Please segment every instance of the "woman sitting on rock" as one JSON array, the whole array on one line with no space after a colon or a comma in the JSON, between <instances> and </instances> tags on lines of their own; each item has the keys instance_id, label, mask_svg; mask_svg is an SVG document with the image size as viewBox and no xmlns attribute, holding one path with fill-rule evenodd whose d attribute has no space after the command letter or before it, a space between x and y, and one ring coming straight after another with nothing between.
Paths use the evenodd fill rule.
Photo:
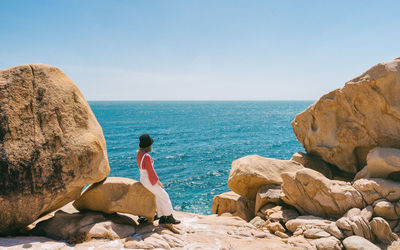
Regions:
<instances>
[{"instance_id":1,"label":"woman sitting on rock","mask_svg":"<svg viewBox=\"0 0 400 250\"><path fill-rule=\"evenodd\" d=\"M153 164L153 160L149 153L152 149L153 140L148 134L144 134L140 136L139 149L137 153L137 163L139 167L140 171L140 182L150 191L155 195L158 217L160 215L159 224L178 224L181 222L173 217L173 210L171 202L168 193L164 190L163 185L160 181L154 169Z\"/></svg>"}]
</instances>

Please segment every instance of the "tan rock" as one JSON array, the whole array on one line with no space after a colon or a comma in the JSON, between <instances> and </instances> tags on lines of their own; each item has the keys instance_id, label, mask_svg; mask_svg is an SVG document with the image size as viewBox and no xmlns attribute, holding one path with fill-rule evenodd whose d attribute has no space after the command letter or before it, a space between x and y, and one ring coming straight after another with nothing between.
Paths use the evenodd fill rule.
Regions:
<instances>
[{"instance_id":1,"label":"tan rock","mask_svg":"<svg viewBox=\"0 0 400 250\"><path fill-rule=\"evenodd\" d=\"M295 207L301 214L311 214L316 216L337 218L342 216L348 209L355 207L362 208L364 204L361 194L356 189L352 187L350 183L334 180L330 180L320 173L313 170L305 168L294 173L286 173L282 174L283 183L282 188L284 195L281 199L286 203Z\"/></svg>"},{"instance_id":2,"label":"tan rock","mask_svg":"<svg viewBox=\"0 0 400 250\"><path fill-rule=\"evenodd\" d=\"M343 244L346 250L380 250L380 248L371 242L364 238L359 236L350 236L343 240Z\"/></svg>"},{"instance_id":3,"label":"tan rock","mask_svg":"<svg viewBox=\"0 0 400 250\"><path fill-rule=\"evenodd\" d=\"M344 216L336 221L337 227L342 230L342 231L346 236L350 236L355 235L363 237L371 241L374 240L369 223L369 221L372 217L373 209L370 205L362 210L357 208L353 208L346 212Z\"/></svg>"},{"instance_id":4,"label":"tan rock","mask_svg":"<svg viewBox=\"0 0 400 250\"><path fill-rule=\"evenodd\" d=\"M126 213L145 217L152 221L156 210L156 207L154 195L139 182L133 179L118 177L108 177L107 179L99 183L93 184L84 191L79 199L74 202L73 206L80 211L90 210L94 211L98 211L110 214L115 212Z\"/></svg>"},{"instance_id":5,"label":"tan rock","mask_svg":"<svg viewBox=\"0 0 400 250\"><path fill-rule=\"evenodd\" d=\"M396 94L400 93L400 59L376 65L358 77L346 83L344 87L333 91L325 95L295 118L292 124L296 136L307 152L320 156L325 161L332 164L349 173L355 173L366 164L366 157L369 150L375 147L385 147L400 148L400 118L400 97Z\"/></svg>"},{"instance_id":6,"label":"tan rock","mask_svg":"<svg viewBox=\"0 0 400 250\"><path fill-rule=\"evenodd\" d=\"M331 237L331 234L328 233L324 230L320 228L308 228L310 229L306 229L303 233L305 238L311 239L322 238L326 238Z\"/></svg>"},{"instance_id":7,"label":"tan rock","mask_svg":"<svg viewBox=\"0 0 400 250\"><path fill-rule=\"evenodd\" d=\"M212 207L212 213L220 215L224 213L229 213L235 216L237 216L245 220L245 221L249 221L254 218L254 201L248 200L233 192L227 192L222 194L214 196Z\"/></svg>"},{"instance_id":8,"label":"tan rock","mask_svg":"<svg viewBox=\"0 0 400 250\"><path fill-rule=\"evenodd\" d=\"M373 202L379 199L384 198L391 202L396 201L400 199L400 183L394 181L376 178L372 179L360 179L354 182L353 186L356 190L360 192L364 199L368 204L373 204Z\"/></svg>"},{"instance_id":9,"label":"tan rock","mask_svg":"<svg viewBox=\"0 0 400 250\"><path fill-rule=\"evenodd\" d=\"M284 232L286 231L284 227L278 222L273 222L266 225L266 226L269 231L273 233L275 233L277 231Z\"/></svg>"},{"instance_id":10,"label":"tan rock","mask_svg":"<svg viewBox=\"0 0 400 250\"><path fill-rule=\"evenodd\" d=\"M395 210L395 208L394 204L384 199L382 199L375 201L373 204L374 210L374 214L377 216L385 218L383 219L391 220L395 220L399 218Z\"/></svg>"},{"instance_id":11,"label":"tan rock","mask_svg":"<svg viewBox=\"0 0 400 250\"><path fill-rule=\"evenodd\" d=\"M325 237L316 239L309 241L319 250L339 250L343 249L343 247L340 241L336 238L332 236L328 237Z\"/></svg>"},{"instance_id":12,"label":"tan rock","mask_svg":"<svg viewBox=\"0 0 400 250\"><path fill-rule=\"evenodd\" d=\"M266 205L259 211L264 215L264 218L270 221L275 222L280 222L285 223L289 220L293 219L299 216L299 215L296 210L284 206L276 205L272 203L270 203Z\"/></svg>"},{"instance_id":13,"label":"tan rock","mask_svg":"<svg viewBox=\"0 0 400 250\"><path fill-rule=\"evenodd\" d=\"M400 238L394 233L393 233L387 221L380 217L376 217L371 220L370 225L371 228L373 233L378 240L383 243L387 245L388 245L393 241L397 240Z\"/></svg>"},{"instance_id":14,"label":"tan rock","mask_svg":"<svg viewBox=\"0 0 400 250\"><path fill-rule=\"evenodd\" d=\"M303 168L299 163L291 161L266 158L256 155L252 155L243 157L232 162L232 165L228 181L228 186L231 190L245 198L251 200L255 200L258 189L264 185L273 184L281 184L282 180L280 175L285 172L292 172Z\"/></svg>"},{"instance_id":15,"label":"tan rock","mask_svg":"<svg viewBox=\"0 0 400 250\"><path fill-rule=\"evenodd\" d=\"M115 223L111 221L105 221L103 222L87 225L79 229L78 234L84 235L89 238L101 238L114 239L125 238L135 233L135 227L131 225L127 225Z\"/></svg>"},{"instance_id":16,"label":"tan rock","mask_svg":"<svg viewBox=\"0 0 400 250\"><path fill-rule=\"evenodd\" d=\"M334 236L339 239L345 238L344 237L342 233L336 225L335 222L318 217L312 216L300 216L295 219L289 220L285 225L288 230L292 232L296 232L298 229L302 229L304 233L304 231L311 228L318 228L322 229L333 236Z\"/></svg>"},{"instance_id":17,"label":"tan rock","mask_svg":"<svg viewBox=\"0 0 400 250\"><path fill-rule=\"evenodd\" d=\"M280 185L267 185L260 187L258 191L257 192L255 204L255 213L257 213L261 207L262 208L265 204L269 203L273 203L277 204L282 203L280 199L280 198L283 194Z\"/></svg>"},{"instance_id":18,"label":"tan rock","mask_svg":"<svg viewBox=\"0 0 400 250\"><path fill-rule=\"evenodd\" d=\"M275 235L281 238L289 238L289 237L286 233L279 231L275 231L274 234Z\"/></svg>"},{"instance_id":19,"label":"tan rock","mask_svg":"<svg viewBox=\"0 0 400 250\"><path fill-rule=\"evenodd\" d=\"M367 164L362 170L358 172L354 179L356 180L363 178L367 179L370 178L388 178L390 174L395 173L400 171L400 149L392 148L387 148L377 147L370 150L367 156Z\"/></svg>"},{"instance_id":20,"label":"tan rock","mask_svg":"<svg viewBox=\"0 0 400 250\"><path fill-rule=\"evenodd\" d=\"M41 215L53 211L79 197L82 187L88 184L100 181L106 177L110 171L106 150L106 146L102 130L84 97L74 83L58 68L41 64L31 64L0 70L0 167L0 211L0 234L13 233L35 221Z\"/></svg>"},{"instance_id":21,"label":"tan rock","mask_svg":"<svg viewBox=\"0 0 400 250\"><path fill-rule=\"evenodd\" d=\"M334 167L328 163L324 161L318 156L302 153L304 152L296 152L292 157L290 160L297 162L304 166L304 167L309 168L321 173L326 177L330 179L334 179L333 178L331 167Z\"/></svg>"},{"instance_id":22,"label":"tan rock","mask_svg":"<svg viewBox=\"0 0 400 250\"><path fill-rule=\"evenodd\" d=\"M249 223L253 225L257 228L262 228L265 224L265 219L264 221L261 217L257 216L253 218Z\"/></svg>"},{"instance_id":23,"label":"tan rock","mask_svg":"<svg viewBox=\"0 0 400 250\"><path fill-rule=\"evenodd\" d=\"M80 229L88 225L93 225L97 223L103 222L107 220L102 214L93 212L85 213L84 214L78 213L70 214L63 211L57 211L53 217L47 220L38 223L34 229L33 234L38 235L42 235L50 238L59 240L60 239L67 240L71 238L76 236Z\"/></svg>"}]
</instances>

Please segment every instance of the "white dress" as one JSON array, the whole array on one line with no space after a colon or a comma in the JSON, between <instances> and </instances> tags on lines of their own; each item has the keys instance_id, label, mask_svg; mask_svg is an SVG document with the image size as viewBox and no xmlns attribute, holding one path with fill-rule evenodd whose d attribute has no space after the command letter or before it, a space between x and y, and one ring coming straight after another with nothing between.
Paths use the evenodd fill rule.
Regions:
<instances>
[{"instance_id":1,"label":"white dress","mask_svg":"<svg viewBox=\"0 0 400 250\"><path fill-rule=\"evenodd\" d=\"M142 169L142 164L144 159L147 154L148 153L145 153L142 158L140 162L140 182L151 192L155 195L156 204L157 208L157 212L158 216L168 216L172 214L173 210L171 202L168 193L157 183L154 185L152 185L148 176L148 173L146 169Z\"/></svg>"}]
</instances>

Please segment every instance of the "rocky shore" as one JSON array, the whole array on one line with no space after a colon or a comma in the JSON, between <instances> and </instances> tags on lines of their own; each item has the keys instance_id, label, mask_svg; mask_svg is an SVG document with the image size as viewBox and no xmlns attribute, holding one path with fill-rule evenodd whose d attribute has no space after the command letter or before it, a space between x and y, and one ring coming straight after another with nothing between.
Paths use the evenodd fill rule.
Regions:
<instances>
[{"instance_id":1,"label":"rocky shore","mask_svg":"<svg viewBox=\"0 0 400 250\"><path fill-rule=\"evenodd\" d=\"M232 191L215 196L212 205L213 215L205 216L176 211L176 217L183 222L179 225L159 226L157 221L143 225L137 222L139 215L152 220L156 209L153 195L138 182L131 179L107 176L110 172L102 130L85 99L71 80L57 68L40 64L24 65L0 71L0 179L0 236L0 248L21 249L31 248L64 249L106 248L161 249L400 249L400 213L400 57L392 61L376 65L344 86L325 95L295 118L292 124L295 134L307 153L296 152L290 160L280 160L251 155L233 161L227 184ZM82 188L88 184L93 184L82 193Z\"/></svg>"}]
</instances>

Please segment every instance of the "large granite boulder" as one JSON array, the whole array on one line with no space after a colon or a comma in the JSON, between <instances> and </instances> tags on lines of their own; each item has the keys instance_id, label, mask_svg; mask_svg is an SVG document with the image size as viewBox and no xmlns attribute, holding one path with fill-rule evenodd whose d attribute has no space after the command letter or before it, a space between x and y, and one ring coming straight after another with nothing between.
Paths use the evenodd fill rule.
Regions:
<instances>
[{"instance_id":1,"label":"large granite boulder","mask_svg":"<svg viewBox=\"0 0 400 250\"><path fill-rule=\"evenodd\" d=\"M254 209L255 201L247 200L237 194L233 192L227 192L214 196L212 204L212 213L220 215L224 213L229 213L235 216L237 216L247 221L251 221L254 217Z\"/></svg>"},{"instance_id":2,"label":"large granite boulder","mask_svg":"<svg viewBox=\"0 0 400 250\"><path fill-rule=\"evenodd\" d=\"M294 172L304 167L296 162L288 160L281 160L269 158L265 158L257 155L251 155L243 157L232 162L232 165L228 180L228 187L233 191L243 197L250 200L255 200L257 192L261 186L271 184L281 184L282 182L281 174L287 172Z\"/></svg>"},{"instance_id":3,"label":"large granite boulder","mask_svg":"<svg viewBox=\"0 0 400 250\"><path fill-rule=\"evenodd\" d=\"M0 209L0 234L8 234L13 233L35 221L41 215L52 211L79 197L82 187L88 184L100 181L106 177L110 171L107 157L105 140L101 128L84 97L74 83L62 71L55 67L39 64L29 64L6 69L0 71Z\"/></svg>"},{"instance_id":4,"label":"large granite boulder","mask_svg":"<svg viewBox=\"0 0 400 250\"><path fill-rule=\"evenodd\" d=\"M366 165L366 158L369 151L376 146L385 147L400 148L400 100L399 96L400 90L400 59L398 58L393 61L376 65L358 77L346 83L344 87L333 91L325 95L295 118L292 124L296 136L308 153L321 156L323 160L332 164L347 172L355 174L360 169Z\"/></svg>"},{"instance_id":5,"label":"large granite boulder","mask_svg":"<svg viewBox=\"0 0 400 250\"><path fill-rule=\"evenodd\" d=\"M372 205L376 201L383 198L391 202L394 202L400 200L400 183L393 181L384 179L376 178L369 179L360 179L354 182L353 186L363 197L366 203Z\"/></svg>"},{"instance_id":6,"label":"large granite boulder","mask_svg":"<svg viewBox=\"0 0 400 250\"><path fill-rule=\"evenodd\" d=\"M349 183L342 181L334 180L330 180L320 173L308 168L303 169L293 173L286 173L282 174L283 183L282 188L284 195L282 199L284 202L297 208L298 211L303 214L309 214L323 217L334 218L340 218L349 209L355 207L360 208L364 207L363 199L360 193Z\"/></svg>"},{"instance_id":7,"label":"large granite boulder","mask_svg":"<svg viewBox=\"0 0 400 250\"><path fill-rule=\"evenodd\" d=\"M360 171L359 171L355 177L355 180L363 178L388 178L392 173L396 173L400 171L400 149L377 147L371 150L370 150L367 156L367 165Z\"/></svg>"},{"instance_id":8,"label":"large granite boulder","mask_svg":"<svg viewBox=\"0 0 400 250\"><path fill-rule=\"evenodd\" d=\"M77 210L82 211L90 210L93 211L99 211L108 214L117 213L115 212L126 213L146 217L149 221L153 221L156 210L155 196L139 182L132 179L120 177L109 177L101 182L93 184L84 191L80 198L75 201L73 205Z\"/></svg>"}]
</instances>

